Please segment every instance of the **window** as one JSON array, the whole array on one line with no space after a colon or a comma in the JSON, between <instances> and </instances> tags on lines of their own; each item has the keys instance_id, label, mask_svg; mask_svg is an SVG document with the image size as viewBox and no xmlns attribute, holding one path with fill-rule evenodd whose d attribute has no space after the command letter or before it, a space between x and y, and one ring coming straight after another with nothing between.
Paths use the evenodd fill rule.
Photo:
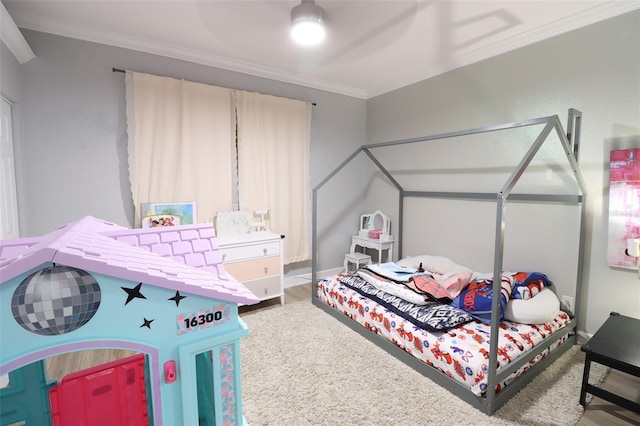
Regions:
<instances>
[{"instance_id":1,"label":"window","mask_svg":"<svg viewBox=\"0 0 640 426\"><path fill-rule=\"evenodd\" d=\"M243 210L270 209L271 230L287 236L284 243L285 264L309 259L309 141L310 105L305 102L174 79L127 71L126 76L130 180L137 221L140 221L140 203L196 201L196 220L200 222L213 218L217 211L228 211L233 209L236 187L239 208Z\"/></svg>"}]
</instances>

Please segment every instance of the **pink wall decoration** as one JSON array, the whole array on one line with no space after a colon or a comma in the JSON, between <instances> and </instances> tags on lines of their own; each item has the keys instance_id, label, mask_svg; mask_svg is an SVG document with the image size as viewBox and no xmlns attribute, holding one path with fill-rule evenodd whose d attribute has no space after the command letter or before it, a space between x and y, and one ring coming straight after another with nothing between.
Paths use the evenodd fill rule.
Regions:
<instances>
[{"instance_id":1,"label":"pink wall decoration","mask_svg":"<svg viewBox=\"0 0 640 426\"><path fill-rule=\"evenodd\" d=\"M639 258L626 254L627 240L640 238L640 149L625 149L623 150L612 150L610 154L610 178L608 250L607 261L610 266L637 270Z\"/></svg>"}]
</instances>

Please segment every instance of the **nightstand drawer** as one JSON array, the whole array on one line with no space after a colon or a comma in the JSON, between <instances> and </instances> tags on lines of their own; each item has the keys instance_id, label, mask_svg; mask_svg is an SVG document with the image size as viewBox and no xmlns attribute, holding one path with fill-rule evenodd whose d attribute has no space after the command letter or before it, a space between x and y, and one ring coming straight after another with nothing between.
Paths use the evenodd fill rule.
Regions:
<instances>
[{"instance_id":1,"label":"nightstand drawer","mask_svg":"<svg viewBox=\"0 0 640 426\"><path fill-rule=\"evenodd\" d=\"M225 263L224 267L227 272L239 281L241 282L274 276L280 277L280 256L272 256L270 257L231 263Z\"/></svg>"},{"instance_id":2,"label":"nightstand drawer","mask_svg":"<svg viewBox=\"0 0 640 426\"><path fill-rule=\"evenodd\" d=\"M261 300L279 296L282 295L281 278L280 276L275 276L273 277L267 278L243 283L253 294Z\"/></svg>"},{"instance_id":3,"label":"nightstand drawer","mask_svg":"<svg viewBox=\"0 0 640 426\"><path fill-rule=\"evenodd\" d=\"M270 256L276 256L280 254L280 241L274 241L259 244L235 246L233 247L220 247L220 252L224 263L255 258L262 258Z\"/></svg>"}]
</instances>

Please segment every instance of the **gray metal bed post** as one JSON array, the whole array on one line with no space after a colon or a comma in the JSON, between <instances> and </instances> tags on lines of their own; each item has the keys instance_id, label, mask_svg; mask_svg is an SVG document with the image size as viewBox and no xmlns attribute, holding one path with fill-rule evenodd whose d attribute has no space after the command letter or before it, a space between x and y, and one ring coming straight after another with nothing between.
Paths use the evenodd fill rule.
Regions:
<instances>
[{"instance_id":1,"label":"gray metal bed post","mask_svg":"<svg viewBox=\"0 0 640 426\"><path fill-rule=\"evenodd\" d=\"M584 250L586 230L586 207L587 195L586 186L581 175L578 171L578 163L579 151L581 140L581 128L582 112L571 107L568 112L567 134L563 134L560 123L557 123L556 128L557 135L566 147L566 154L570 164L580 191L579 200L581 207L581 214L579 235L578 258L576 288L573 313L575 317L579 317L581 302L582 287L584 263ZM574 340L577 340L577 332Z\"/></svg>"},{"instance_id":2,"label":"gray metal bed post","mask_svg":"<svg viewBox=\"0 0 640 426\"><path fill-rule=\"evenodd\" d=\"M587 199L586 193L582 195L581 210L581 217L580 236L578 265L577 268L578 269L574 307L574 317L580 318L583 277L584 257L585 248L584 250L586 229L586 203ZM577 344L578 337L578 333L576 332L575 340Z\"/></svg>"},{"instance_id":3,"label":"gray metal bed post","mask_svg":"<svg viewBox=\"0 0 640 426\"><path fill-rule=\"evenodd\" d=\"M504 246L506 201L512 190L551 131L554 127L553 117L547 117L547 123L525 155L513 172L497 196L496 222L494 256L494 268L493 272L491 325L488 386L487 395L487 404L489 412L493 411L497 382L497 359L498 339L493 336L498 336L500 321L494 320L500 318L500 310Z\"/></svg>"},{"instance_id":4,"label":"gray metal bed post","mask_svg":"<svg viewBox=\"0 0 640 426\"><path fill-rule=\"evenodd\" d=\"M399 195L398 218L398 225L397 223L398 230L397 234L398 238L397 253L397 258L402 260L403 256L403 228L404 208L404 204L405 192L403 188Z\"/></svg>"},{"instance_id":5,"label":"gray metal bed post","mask_svg":"<svg viewBox=\"0 0 640 426\"><path fill-rule=\"evenodd\" d=\"M312 283L311 289L312 295L312 299L317 296L314 288L317 281L317 210L318 206L317 199L317 191L323 186L359 154L363 150L362 146L357 149L335 169L315 186L312 191L312 270L312 277L311 275Z\"/></svg>"},{"instance_id":6,"label":"gray metal bed post","mask_svg":"<svg viewBox=\"0 0 640 426\"><path fill-rule=\"evenodd\" d=\"M581 124L582 113L574 108L570 108L568 112L568 117L567 132L566 136L573 154L577 163L578 157L579 152Z\"/></svg>"},{"instance_id":7,"label":"gray metal bed post","mask_svg":"<svg viewBox=\"0 0 640 426\"><path fill-rule=\"evenodd\" d=\"M311 287L311 291L312 301L315 296L316 292L315 290L314 292L315 284L317 281L317 258L316 254L317 250L317 193L318 189L316 186L312 191L312 255L311 253L312 261Z\"/></svg>"},{"instance_id":8,"label":"gray metal bed post","mask_svg":"<svg viewBox=\"0 0 640 426\"><path fill-rule=\"evenodd\" d=\"M485 404L486 404L485 413L487 410L491 411L496 397L497 371L497 357L498 339L493 336L499 336L499 321L493 320L499 317L499 313L501 294L501 274L503 262L504 236L504 230L505 224L504 215L506 208L506 198L504 193L500 192L497 197L496 222L494 258L494 265L492 291L492 305L490 335L489 344L490 342L489 360L489 370Z\"/></svg>"}]
</instances>

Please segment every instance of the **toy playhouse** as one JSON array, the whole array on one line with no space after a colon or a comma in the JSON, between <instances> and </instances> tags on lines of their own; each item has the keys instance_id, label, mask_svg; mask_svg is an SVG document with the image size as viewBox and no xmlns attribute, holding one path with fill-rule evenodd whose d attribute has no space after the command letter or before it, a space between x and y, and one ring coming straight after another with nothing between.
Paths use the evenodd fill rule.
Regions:
<instances>
[{"instance_id":1,"label":"toy playhouse","mask_svg":"<svg viewBox=\"0 0 640 426\"><path fill-rule=\"evenodd\" d=\"M224 271L212 224L202 224L142 229L129 229L88 216L42 237L0 241L0 374L3 384L0 394L1 424L76 425L212 425L243 424L239 339L248 334L248 329L238 315L238 304L257 304L258 298ZM135 351L136 355L64 376L59 382L47 379L42 361L51 356L80 350L117 348Z\"/></svg>"}]
</instances>

